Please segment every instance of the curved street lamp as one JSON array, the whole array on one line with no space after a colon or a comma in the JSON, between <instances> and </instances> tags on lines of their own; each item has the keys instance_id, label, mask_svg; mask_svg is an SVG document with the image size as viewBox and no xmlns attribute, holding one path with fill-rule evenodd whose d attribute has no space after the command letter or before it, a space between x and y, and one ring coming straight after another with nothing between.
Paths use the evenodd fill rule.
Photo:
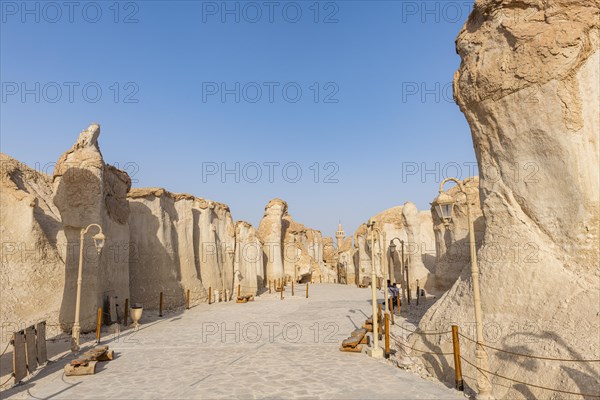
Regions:
<instances>
[{"instance_id":1,"label":"curved street lamp","mask_svg":"<svg viewBox=\"0 0 600 400\"><path fill-rule=\"evenodd\" d=\"M93 223L80 230L80 242L79 263L78 270L77 287L75 311L75 318L72 333L71 351L76 354L80 349L80 313L81 293L83 266L83 258L84 238L89 229L93 227L97 227L99 231L93 238L97 253L99 255L105 243L106 238L102 231L102 227L100 225Z\"/></svg>"},{"instance_id":2,"label":"curved street lamp","mask_svg":"<svg viewBox=\"0 0 600 400\"><path fill-rule=\"evenodd\" d=\"M373 358L383 358L383 350L379 347L378 340L378 331L377 308L377 295L375 281L376 279L374 250L375 234L375 230L380 231L374 227L375 222L372 218L366 225L371 231L371 277L372 299L373 344L368 353Z\"/></svg>"},{"instance_id":3,"label":"curved street lamp","mask_svg":"<svg viewBox=\"0 0 600 400\"><path fill-rule=\"evenodd\" d=\"M467 214L469 229L469 239L471 262L471 272L473 283L473 293L474 309L476 324L476 336L477 342L476 355L478 374L477 379L478 399L492 399L492 390L491 385L487 377L481 370L489 370L489 362L487 354L483 347L484 342L483 331L479 281L479 270L477 264L474 230L471 212L471 204L468 193L466 192L462 182L455 178L446 178L440 183L439 194L432 204L439 217L447 227L452 222L455 199L443 190L443 186L450 181L455 182L459 188L461 192L465 194L467 207Z\"/></svg>"}]
</instances>

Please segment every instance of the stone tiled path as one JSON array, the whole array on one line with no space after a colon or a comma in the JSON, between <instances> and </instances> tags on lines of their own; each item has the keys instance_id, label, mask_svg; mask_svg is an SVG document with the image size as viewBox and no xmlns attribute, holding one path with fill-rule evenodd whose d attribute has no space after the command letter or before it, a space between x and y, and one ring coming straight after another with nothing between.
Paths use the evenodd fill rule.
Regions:
<instances>
[{"instance_id":1,"label":"stone tiled path","mask_svg":"<svg viewBox=\"0 0 600 400\"><path fill-rule=\"evenodd\" d=\"M100 365L95 375L82 377L64 377L61 367L72 358L68 355L48 367L29 382L1 393L11 399L133 399L255 398L392 399L459 399L465 397L439 383L424 380L416 375L401 370L382 360L374 360L363 354L341 353L338 345L357 326L361 325L370 309L369 290L339 285L311 284L309 300L304 297L304 287L298 288L293 298L288 287L285 300L280 300L278 295L265 295L247 304L223 303L210 305L202 304L184 312L173 312L158 320L151 312L143 316L141 329L123 331L118 338L107 336L105 341L117 354L116 360Z\"/></svg>"}]
</instances>

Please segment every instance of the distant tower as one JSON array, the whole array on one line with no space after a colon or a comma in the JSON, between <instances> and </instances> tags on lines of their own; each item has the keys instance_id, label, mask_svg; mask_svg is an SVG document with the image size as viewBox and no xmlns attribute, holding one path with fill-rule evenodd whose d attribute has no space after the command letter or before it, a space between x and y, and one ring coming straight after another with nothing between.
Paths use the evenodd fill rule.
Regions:
<instances>
[{"instance_id":1,"label":"distant tower","mask_svg":"<svg viewBox=\"0 0 600 400\"><path fill-rule=\"evenodd\" d=\"M337 248L340 249L343 241L345 237L345 233L342 228L341 221L338 225L338 230L336 231L335 236L337 240Z\"/></svg>"}]
</instances>

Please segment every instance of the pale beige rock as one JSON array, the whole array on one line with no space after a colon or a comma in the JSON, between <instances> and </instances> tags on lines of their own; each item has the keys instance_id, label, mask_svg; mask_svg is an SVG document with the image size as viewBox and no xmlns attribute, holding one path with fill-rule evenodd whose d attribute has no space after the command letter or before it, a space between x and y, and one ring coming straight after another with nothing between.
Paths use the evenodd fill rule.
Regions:
<instances>
[{"instance_id":1,"label":"pale beige rock","mask_svg":"<svg viewBox=\"0 0 600 400\"><path fill-rule=\"evenodd\" d=\"M181 306L184 302L187 289L191 291L191 298L194 302L207 300L207 291L210 286L214 293L228 291L229 295L233 293L235 242L235 229L228 207L223 204L195 197L188 194L175 194L159 188L147 188L143 189L132 189L129 194L131 214L129 220L131 242L136 251L134 256L130 257L131 290L132 302L142 302L149 308L157 308L159 292L164 292L166 307ZM252 285L256 287L256 280Z\"/></svg>"},{"instance_id":2,"label":"pale beige rock","mask_svg":"<svg viewBox=\"0 0 600 400\"><path fill-rule=\"evenodd\" d=\"M60 319L66 330L73 324L79 255L80 231L93 223L101 225L106 239L105 245L101 255L97 254L92 238L97 232L97 228L91 228L84 240L84 258L80 322L83 331L95 329L97 308L106 303L108 297L116 297L122 301L129 296L129 228L127 223L129 211L126 195L131 185L131 180L125 172L104 163L97 141L100 134L100 125L92 124L80 134L75 144L59 158L53 174L54 196L53 201L60 213L69 250L66 256L65 287Z\"/></svg>"},{"instance_id":3,"label":"pale beige rock","mask_svg":"<svg viewBox=\"0 0 600 400\"><path fill-rule=\"evenodd\" d=\"M478 253L486 341L495 347L520 353L567 359L600 359L600 300L598 240L599 210L599 168L600 96L598 83L600 78L598 35L600 1L479 0L457 40L457 49L463 61L455 77L455 96L470 125L480 169L480 193L486 228L483 245ZM490 351L490 368L498 374L542 386L581 393L597 393L599 372L597 364L535 360ZM447 329L451 323L459 323L464 333L473 337L472 324L474 320L470 276L464 273L453 286L425 315L420 325L421 329ZM493 378L495 398L568 398L529 386L507 384L506 380ZM436 375L451 380L451 362L447 359L437 362L438 357L428 357ZM451 349L449 341L428 337L424 344L437 351ZM463 363L464 375L476 376L474 369ZM474 361L473 349L467 347L462 354Z\"/></svg>"},{"instance_id":4,"label":"pale beige rock","mask_svg":"<svg viewBox=\"0 0 600 400\"><path fill-rule=\"evenodd\" d=\"M263 245L263 254L267 279L272 280L283 278L288 280L293 279L299 282L309 281L312 275L313 281L333 282L336 278L335 268L327 265L323 258L323 238L321 232L307 227L295 221L287 212L288 208L287 203L280 199L273 199L266 206L264 216L260 223L257 234Z\"/></svg>"},{"instance_id":5,"label":"pale beige rock","mask_svg":"<svg viewBox=\"0 0 600 400\"><path fill-rule=\"evenodd\" d=\"M265 208L264 215L259 225L258 232L258 236L263 244L264 257L266 276L268 280L275 280L282 279L284 275L283 248L283 239L284 233L282 219L287 213L287 203L280 199L274 199L269 202Z\"/></svg>"},{"instance_id":6,"label":"pale beige rock","mask_svg":"<svg viewBox=\"0 0 600 400\"><path fill-rule=\"evenodd\" d=\"M310 229L297 222L287 213L283 218L283 240L282 244L284 251L284 272L287 279L291 278L298 282L304 282L310 280L311 275L319 276L319 267L317 262L312 256L312 249L309 253L309 246L314 238Z\"/></svg>"},{"instance_id":7,"label":"pale beige rock","mask_svg":"<svg viewBox=\"0 0 600 400\"><path fill-rule=\"evenodd\" d=\"M66 239L63 232L59 212L52 202L52 184L51 177L34 170L7 155L0 153L0 258L1 262L0 275L0 317L4 334L0 340L4 345L12 332L43 320L47 321L48 337L60 333L58 316L60 312L65 282Z\"/></svg>"},{"instance_id":8,"label":"pale beige rock","mask_svg":"<svg viewBox=\"0 0 600 400\"><path fill-rule=\"evenodd\" d=\"M357 272L357 261L358 253L356 248L354 247L352 237L346 237L341 241L340 245L335 254L336 259L338 264L338 268L342 271L342 275L346 276L345 282L341 282L347 284L356 285L358 277Z\"/></svg>"},{"instance_id":9,"label":"pale beige rock","mask_svg":"<svg viewBox=\"0 0 600 400\"><path fill-rule=\"evenodd\" d=\"M450 182L445 187L446 191L455 201L452 223L446 227L436 211L432 206L431 213L435 235L436 249L435 285L438 290L445 291L451 287L465 269L470 270L470 259L469 232L467 213L466 197L454 183ZM480 248L485 230L485 222L480 205L479 194L479 177L472 177L462 181L463 186L468 193L471 204L471 210L475 232L476 247Z\"/></svg>"},{"instance_id":10,"label":"pale beige rock","mask_svg":"<svg viewBox=\"0 0 600 400\"><path fill-rule=\"evenodd\" d=\"M395 239L396 251L393 255L389 253L389 242L395 238L405 242L405 265L408 266L410 288L416 288L418 279L420 287L427 287L431 285L435 262L435 242L430 211L418 211L414 203L408 202L401 206L397 206L384 211L372 217L381 233L375 232L375 268L377 277L383 277L383 265L387 265L388 269L386 276L393 282L404 282L405 278L401 266L401 243ZM357 251L353 258L355 262L355 274L360 282L365 278L371 279L371 236L365 224L362 224L355 233L354 238Z\"/></svg>"},{"instance_id":11,"label":"pale beige rock","mask_svg":"<svg viewBox=\"0 0 600 400\"><path fill-rule=\"evenodd\" d=\"M263 255L262 244L259 240L255 229L248 223L244 221L237 221L235 227L235 258L234 271L235 285L234 289L237 290L237 285L240 285L240 295L258 294L260 289L264 287L265 277L263 265Z\"/></svg>"}]
</instances>

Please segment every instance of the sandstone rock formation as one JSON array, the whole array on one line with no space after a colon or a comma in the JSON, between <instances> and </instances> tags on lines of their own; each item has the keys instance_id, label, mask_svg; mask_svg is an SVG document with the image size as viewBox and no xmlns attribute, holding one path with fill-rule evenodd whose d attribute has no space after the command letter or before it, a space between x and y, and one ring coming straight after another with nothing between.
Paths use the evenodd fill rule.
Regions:
<instances>
[{"instance_id":1,"label":"sandstone rock formation","mask_svg":"<svg viewBox=\"0 0 600 400\"><path fill-rule=\"evenodd\" d=\"M9 333L43 320L47 320L48 336L53 336L61 332L57 329L65 282L64 262L66 255L66 239L63 232L59 212L52 201L52 182L51 177L34 170L6 155L0 153L0 258L1 262L0 275L1 296L0 307L3 334L0 342L5 343L10 337Z\"/></svg>"},{"instance_id":2,"label":"sandstone rock formation","mask_svg":"<svg viewBox=\"0 0 600 400\"><path fill-rule=\"evenodd\" d=\"M473 11L456 42L462 62L454 81L455 98L470 125L480 170L480 193L486 228L479 259L482 303L486 341L494 347L514 352L561 359L600 359L600 300L598 239L599 219L599 164L600 100L599 1L477 0ZM581 393L597 393L599 372L597 364L538 360L489 350L490 368L503 376L547 387ZM472 279L464 273L453 286L425 315L420 325L424 330L447 329L451 323L459 323L464 334L473 337ZM559 394L491 376L496 398L567 398ZM451 380L452 360L431 356L428 360L434 374ZM450 341L428 336L422 344L438 351L449 351ZM472 345L466 345L461 354L474 361ZM465 375L475 376L477 372L463 363ZM496 257L490 256L493 247Z\"/></svg>"},{"instance_id":3,"label":"sandstone rock formation","mask_svg":"<svg viewBox=\"0 0 600 400\"><path fill-rule=\"evenodd\" d=\"M235 241L234 291L239 283L240 287L240 295L254 294L258 294L260 289L265 288L265 280L262 244L258 238L256 230L248 223L244 221L238 221L235 226Z\"/></svg>"},{"instance_id":4,"label":"sandstone rock formation","mask_svg":"<svg viewBox=\"0 0 600 400\"><path fill-rule=\"evenodd\" d=\"M431 213L435 235L436 249L435 280L436 289L446 291L451 287L465 269L470 273L470 263L469 230L467 214L466 196L462 193L457 185L451 187L452 183L447 183L446 193L455 199L452 223L448 227L443 223L435 209L431 207ZM475 238L477 249L481 245L485 229L485 221L481 210L479 196L479 177L472 177L462 181L463 186L468 193L471 204L471 210L475 231ZM494 258L494 253L488 255Z\"/></svg>"},{"instance_id":5,"label":"sandstone rock formation","mask_svg":"<svg viewBox=\"0 0 600 400\"><path fill-rule=\"evenodd\" d=\"M258 236L263 244L266 276L267 280L276 280L284 278L283 243L284 232L283 227L283 218L287 213L287 203L280 199L274 199L269 202L265 208L264 215L259 225L258 232Z\"/></svg>"},{"instance_id":6,"label":"sandstone rock formation","mask_svg":"<svg viewBox=\"0 0 600 400\"><path fill-rule=\"evenodd\" d=\"M375 269L378 277L383 277L383 268L388 268L387 276L394 282L404 282L404 274L401 268L401 244L395 239L396 251L393 255L389 253L389 244L392 239L397 238L405 242L405 263L408 267L410 288L415 288L418 279L421 287L432 284L429 278L433 273L435 262L435 241L433 233L431 214L428 210L419 212L413 203L408 202L401 206L393 207L371 218L376 222L375 227L382 231L380 236L376 231L375 248ZM354 236L357 251L354 257L356 268L356 273L360 283L365 277L370 279L371 269L371 236L365 224L359 227Z\"/></svg>"},{"instance_id":7,"label":"sandstone rock formation","mask_svg":"<svg viewBox=\"0 0 600 400\"><path fill-rule=\"evenodd\" d=\"M234 259L236 244L236 228L226 205L185 194L175 194L159 188L131 189L128 196L131 212L129 219L131 244L135 252L131 254L129 267L131 276L131 302L141 302L147 307L157 307L160 291L164 293L165 307L174 307L184 304L186 291L191 290L191 297L196 301L207 301L207 289L211 287L214 295L218 291L223 299L226 290L231 298L234 281ZM245 282L256 292L257 282L255 273L252 280L248 275ZM244 231L241 226L243 242L249 242L251 233ZM243 262L243 269L247 267Z\"/></svg>"},{"instance_id":8,"label":"sandstone rock formation","mask_svg":"<svg viewBox=\"0 0 600 400\"><path fill-rule=\"evenodd\" d=\"M333 238L327 237L323 239L323 251L326 270L329 275L328 282L356 285L356 270L354 258L356 250L353 245L351 237L345 238L340 237L336 238L337 246L333 245Z\"/></svg>"},{"instance_id":9,"label":"sandstone rock formation","mask_svg":"<svg viewBox=\"0 0 600 400\"><path fill-rule=\"evenodd\" d=\"M131 186L131 181L127 173L104 163L98 144L100 125L92 124L80 134L75 144L59 158L54 171L53 178L54 192L53 201L60 213L68 248L66 256L65 285L60 318L62 324L67 327L73 324L79 255L80 231L91 224L100 224L107 239L103 250L98 256L92 237L97 232L97 228L92 228L85 237L80 323L83 331L94 329L96 322L96 310L106 302L109 295L123 300L129 297L129 229L128 225L129 207L126 196Z\"/></svg>"},{"instance_id":10,"label":"sandstone rock formation","mask_svg":"<svg viewBox=\"0 0 600 400\"><path fill-rule=\"evenodd\" d=\"M299 282L309 281L311 276L318 281L322 279L326 282L335 280L333 270L325 265L323 258L323 238L321 232L307 227L293 220L287 211L288 207L286 202L280 199L273 199L266 206L264 216L259 225L258 236L263 244L263 254L267 279L276 280L281 278L289 280L293 279Z\"/></svg>"}]
</instances>

